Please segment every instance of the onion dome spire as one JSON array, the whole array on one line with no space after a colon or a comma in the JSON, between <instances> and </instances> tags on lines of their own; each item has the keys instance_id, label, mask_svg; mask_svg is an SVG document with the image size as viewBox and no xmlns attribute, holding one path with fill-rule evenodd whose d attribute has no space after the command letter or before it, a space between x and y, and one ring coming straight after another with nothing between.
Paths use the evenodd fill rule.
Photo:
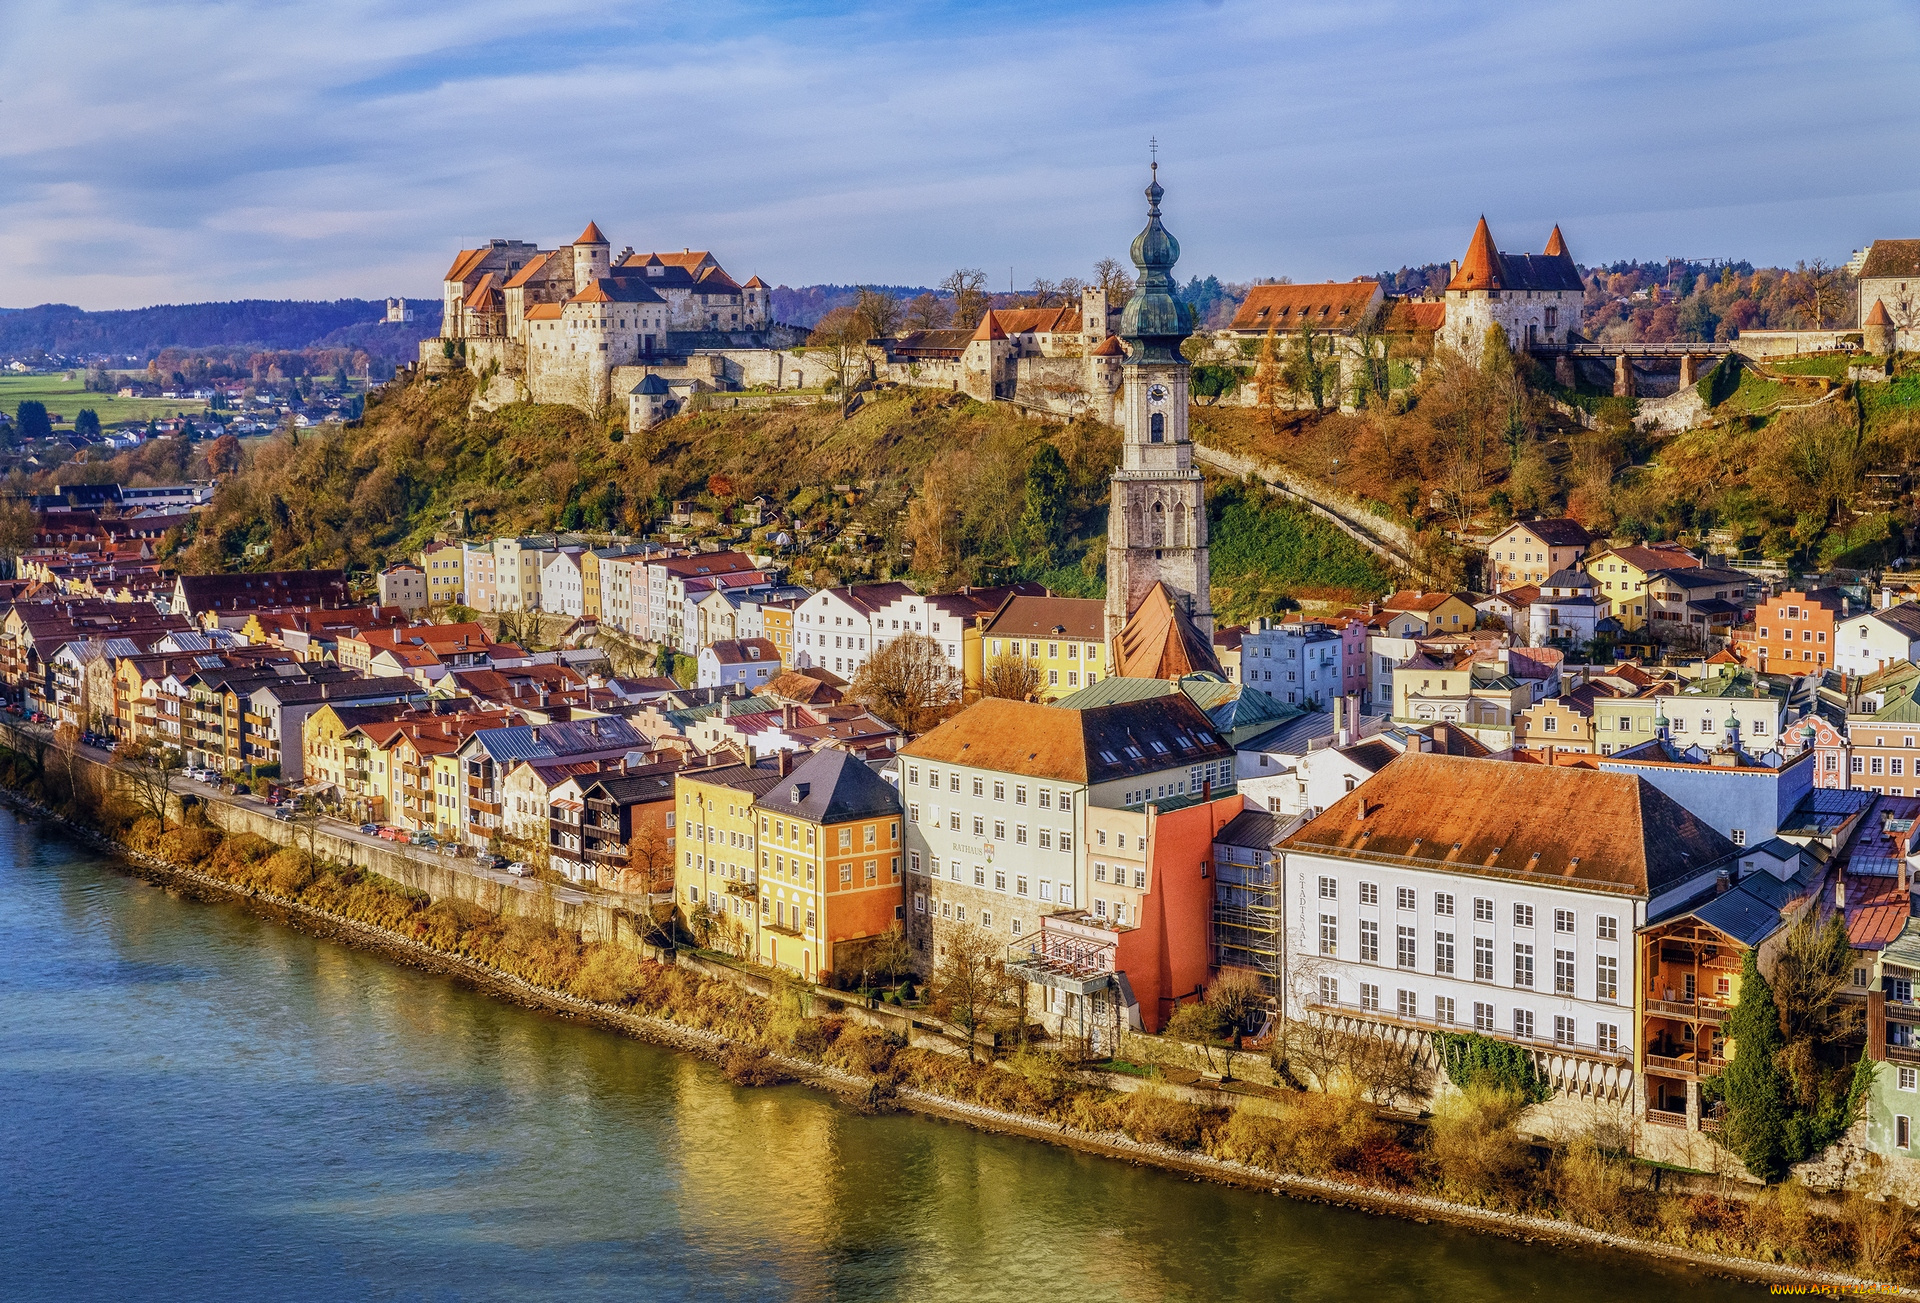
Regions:
<instances>
[{"instance_id":1,"label":"onion dome spire","mask_svg":"<svg viewBox=\"0 0 1920 1303\"><path fill-rule=\"evenodd\" d=\"M1138 360L1179 361L1179 345L1189 334L1185 312L1175 298L1172 270L1179 256L1179 243L1162 225L1160 204L1165 192L1157 180L1157 159L1152 165L1150 182L1144 193L1148 201L1148 223L1131 245L1130 256L1138 272L1134 291L1122 311L1119 334L1127 342L1129 357Z\"/></svg>"}]
</instances>

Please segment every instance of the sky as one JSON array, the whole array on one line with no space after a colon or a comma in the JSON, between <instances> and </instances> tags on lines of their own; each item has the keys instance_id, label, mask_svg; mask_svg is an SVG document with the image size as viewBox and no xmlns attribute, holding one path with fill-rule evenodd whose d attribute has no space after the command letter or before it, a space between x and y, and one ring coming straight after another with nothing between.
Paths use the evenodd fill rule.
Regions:
<instances>
[{"instance_id":1,"label":"sky","mask_svg":"<svg viewBox=\"0 0 1920 1303\"><path fill-rule=\"evenodd\" d=\"M1121 257L1142 223L1150 139L1158 142L1167 224L1183 245L1178 275L1339 279L1459 256L1482 212L1503 249L1538 252L1556 221L1580 263L1665 257L1840 261L1871 239L1920 237L1920 8L1909 0L1767 3L1151 0L593 5L565 0L116 0L0 0L0 307L62 302L96 309L236 298L433 297L455 250L499 236L559 245L596 220L617 249L709 248L739 280L757 274L774 284L933 284L957 266L984 268L994 289L1087 272L1099 257Z\"/></svg>"}]
</instances>

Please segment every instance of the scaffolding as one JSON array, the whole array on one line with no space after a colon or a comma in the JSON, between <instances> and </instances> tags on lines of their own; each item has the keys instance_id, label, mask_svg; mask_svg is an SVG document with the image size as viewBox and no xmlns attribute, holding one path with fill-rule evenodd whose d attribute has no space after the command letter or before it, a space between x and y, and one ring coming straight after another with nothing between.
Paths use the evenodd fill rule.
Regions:
<instances>
[{"instance_id":1,"label":"scaffolding","mask_svg":"<svg viewBox=\"0 0 1920 1303\"><path fill-rule=\"evenodd\" d=\"M1281 903L1277 858L1269 851L1223 844L1216 847L1213 937L1217 965L1249 970L1257 976L1268 996L1281 995Z\"/></svg>"}]
</instances>

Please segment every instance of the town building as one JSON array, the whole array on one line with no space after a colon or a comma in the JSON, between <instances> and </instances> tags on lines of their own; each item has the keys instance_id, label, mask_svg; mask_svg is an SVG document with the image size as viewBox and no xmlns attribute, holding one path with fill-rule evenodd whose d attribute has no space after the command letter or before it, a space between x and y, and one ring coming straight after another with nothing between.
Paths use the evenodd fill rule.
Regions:
<instances>
[{"instance_id":1,"label":"town building","mask_svg":"<svg viewBox=\"0 0 1920 1303\"><path fill-rule=\"evenodd\" d=\"M699 649L696 683L697 687L730 689L738 685L752 692L764 687L782 672L778 652L771 642L763 638L721 640Z\"/></svg>"},{"instance_id":2,"label":"town building","mask_svg":"<svg viewBox=\"0 0 1920 1303\"><path fill-rule=\"evenodd\" d=\"M1483 215L1477 224L1463 258L1454 265L1444 293L1446 316L1437 342L1470 357L1477 357L1489 328L1499 325L1514 351L1564 345L1579 330L1586 289L1557 224L1540 255L1502 253L1496 245Z\"/></svg>"},{"instance_id":3,"label":"town building","mask_svg":"<svg viewBox=\"0 0 1920 1303\"><path fill-rule=\"evenodd\" d=\"M1452 593L1430 593L1423 590L1398 591L1377 604L1383 631L1402 638L1419 638L1470 631L1476 627L1477 611L1467 595Z\"/></svg>"},{"instance_id":4,"label":"town building","mask_svg":"<svg viewBox=\"0 0 1920 1303\"><path fill-rule=\"evenodd\" d=\"M1646 584L1649 630L1671 649L1716 651L1726 646L1734 629L1751 616L1759 582L1744 572L1712 564L1652 572Z\"/></svg>"},{"instance_id":5,"label":"town building","mask_svg":"<svg viewBox=\"0 0 1920 1303\"><path fill-rule=\"evenodd\" d=\"M1559 1094L1619 1108L1632 1107L1636 1045L1634 936L1651 904L1714 874L1738 853L1729 841L1637 777L1555 766L1502 764L1410 751L1284 840L1281 895L1299 911L1286 919L1285 1016L1390 1036L1454 1030L1477 1032L1524 1049Z\"/></svg>"},{"instance_id":6,"label":"town building","mask_svg":"<svg viewBox=\"0 0 1920 1303\"><path fill-rule=\"evenodd\" d=\"M1610 615L1611 603L1596 595L1596 582L1584 571L1568 568L1550 574L1527 609L1526 642L1533 647L1585 648L1592 646L1596 638L1608 635L1619 628Z\"/></svg>"},{"instance_id":7,"label":"town building","mask_svg":"<svg viewBox=\"0 0 1920 1303\"><path fill-rule=\"evenodd\" d=\"M1816 674L1833 662L1839 624L1849 618L1853 608L1852 599L1840 589L1829 588L1806 591L1792 588L1764 600L1754 611L1754 639L1748 650L1758 672L1805 676Z\"/></svg>"},{"instance_id":8,"label":"town building","mask_svg":"<svg viewBox=\"0 0 1920 1303\"><path fill-rule=\"evenodd\" d=\"M205 625L210 618L224 619L239 614L243 623L247 613L266 610L309 608L321 609L345 607L351 604L345 573L337 568L297 571L181 575L176 579L171 601L173 614L190 616L197 624Z\"/></svg>"},{"instance_id":9,"label":"town building","mask_svg":"<svg viewBox=\"0 0 1920 1303\"><path fill-rule=\"evenodd\" d=\"M380 571L377 577L378 603L383 606L395 606L410 616L428 606L428 587L426 573L422 567L409 562L398 562Z\"/></svg>"},{"instance_id":10,"label":"town building","mask_svg":"<svg viewBox=\"0 0 1920 1303\"><path fill-rule=\"evenodd\" d=\"M647 893L672 891L678 830L675 776L681 762L677 758L626 769L620 773L583 776L572 781L580 788L582 856L594 882L609 890Z\"/></svg>"},{"instance_id":11,"label":"town building","mask_svg":"<svg viewBox=\"0 0 1920 1303\"><path fill-rule=\"evenodd\" d=\"M1701 562L1697 556L1676 543L1657 543L1616 547L1608 545L1593 549L1584 568L1598 580L1600 595L1612 604L1611 614L1625 632L1638 632L1648 621L1649 602L1645 588L1655 573L1699 566Z\"/></svg>"},{"instance_id":12,"label":"town building","mask_svg":"<svg viewBox=\"0 0 1920 1303\"><path fill-rule=\"evenodd\" d=\"M1862 331L1866 330L1877 303L1886 319L1887 348L1873 351L1882 356L1889 350L1911 351L1920 347L1920 240L1875 240L1869 245L1866 258L1858 272L1856 295Z\"/></svg>"},{"instance_id":13,"label":"town building","mask_svg":"<svg viewBox=\"0 0 1920 1303\"><path fill-rule=\"evenodd\" d=\"M1518 587L1544 584L1549 576L1560 571L1577 567L1592 545L1592 538L1586 529L1576 521L1564 517L1513 523L1495 536L1488 545L1489 585L1496 594Z\"/></svg>"},{"instance_id":14,"label":"town building","mask_svg":"<svg viewBox=\"0 0 1920 1303\"><path fill-rule=\"evenodd\" d=\"M978 690L1002 657L1028 662L1039 679L1038 699L1054 701L1111 675L1110 648L1105 638L1106 608L1102 600L1021 594L1010 595L977 631L980 655L968 664L967 688Z\"/></svg>"},{"instance_id":15,"label":"town building","mask_svg":"<svg viewBox=\"0 0 1920 1303\"><path fill-rule=\"evenodd\" d=\"M1699 737L1687 744L1677 743L1667 728L1650 741L1597 758L1594 766L1603 772L1633 774L1670 797L1696 817L1711 826L1737 846L1759 845L1772 839L1785 827L1790 827L1794 812L1813 789L1816 755L1812 750L1789 756L1774 749L1780 738L1762 746L1749 744L1742 738L1738 717L1730 714L1719 737ZM1682 714L1678 698L1666 698L1667 707Z\"/></svg>"},{"instance_id":16,"label":"town building","mask_svg":"<svg viewBox=\"0 0 1920 1303\"><path fill-rule=\"evenodd\" d=\"M435 542L423 548L418 562L425 575L427 605L435 607L466 603L465 574L466 545L453 542Z\"/></svg>"},{"instance_id":17,"label":"town building","mask_svg":"<svg viewBox=\"0 0 1920 1303\"><path fill-rule=\"evenodd\" d=\"M1853 615L1836 624L1833 647L1833 668L1847 674L1863 676L1902 662L1920 663L1920 603L1906 601L1882 609Z\"/></svg>"}]
</instances>

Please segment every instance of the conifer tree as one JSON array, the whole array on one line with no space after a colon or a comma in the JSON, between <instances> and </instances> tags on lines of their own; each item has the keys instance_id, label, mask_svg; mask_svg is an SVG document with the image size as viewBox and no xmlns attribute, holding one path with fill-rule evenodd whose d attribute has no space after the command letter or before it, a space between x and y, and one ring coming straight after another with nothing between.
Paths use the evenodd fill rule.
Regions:
<instances>
[{"instance_id":1,"label":"conifer tree","mask_svg":"<svg viewBox=\"0 0 1920 1303\"><path fill-rule=\"evenodd\" d=\"M1739 999L1727 1025L1732 1057L1723 1075L1727 1115L1722 1134L1726 1146L1739 1157L1753 1175L1769 1183L1782 1179L1787 1170L1786 1134L1789 1112L1786 1084L1777 1067L1776 1056L1783 1044L1778 1011L1771 987L1759 971L1753 949L1744 956Z\"/></svg>"}]
</instances>

